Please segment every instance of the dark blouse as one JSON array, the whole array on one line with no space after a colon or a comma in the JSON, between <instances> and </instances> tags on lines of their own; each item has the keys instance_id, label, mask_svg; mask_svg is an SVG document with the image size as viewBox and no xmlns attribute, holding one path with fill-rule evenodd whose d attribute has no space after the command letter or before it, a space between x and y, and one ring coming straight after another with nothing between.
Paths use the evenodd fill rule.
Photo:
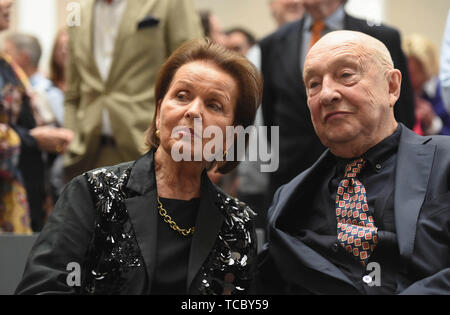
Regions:
<instances>
[{"instance_id":1,"label":"dark blouse","mask_svg":"<svg viewBox=\"0 0 450 315\"><path fill-rule=\"evenodd\" d=\"M152 285L151 294L187 294L187 279L189 255L192 239L192 235L188 236L184 236L170 227L158 213L157 233L158 237L157 239L156 260L157 260L154 278ZM194 226L197 216L200 202L200 198L194 198L190 200L183 200L160 198L163 207L181 229L188 229Z\"/></svg>"}]
</instances>

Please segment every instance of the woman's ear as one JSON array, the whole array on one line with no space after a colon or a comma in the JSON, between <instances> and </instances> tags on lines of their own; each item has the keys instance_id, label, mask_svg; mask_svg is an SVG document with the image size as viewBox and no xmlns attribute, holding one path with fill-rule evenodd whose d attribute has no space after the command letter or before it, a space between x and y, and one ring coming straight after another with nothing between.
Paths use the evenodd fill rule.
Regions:
<instances>
[{"instance_id":1,"label":"woman's ear","mask_svg":"<svg viewBox=\"0 0 450 315\"><path fill-rule=\"evenodd\" d=\"M156 114L155 118L156 128L158 131L160 128L160 112L162 100L159 100L157 103L156 110Z\"/></svg>"}]
</instances>

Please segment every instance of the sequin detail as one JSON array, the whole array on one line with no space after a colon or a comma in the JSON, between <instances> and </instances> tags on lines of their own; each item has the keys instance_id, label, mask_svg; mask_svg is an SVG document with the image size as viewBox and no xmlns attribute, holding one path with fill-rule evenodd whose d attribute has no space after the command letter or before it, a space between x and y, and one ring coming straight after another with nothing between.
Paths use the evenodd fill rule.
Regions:
<instances>
[{"instance_id":1,"label":"sequin detail","mask_svg":"<svg viewBox=\"0 0 450 315\"><path fill-rule=\"evenodd\" d=\"M104 169L85 174L90 186L98 214L95 224L94 236L88 251L86 262L83 269L86 276L82 283L82 294L120 294L125 281L124 275L133 268L144 265L128 213L124 205L123 200L130 197L132 192L125 188L132 168L128 168L119 177L112 172ZM245 204L234 199L221 192L215 191L217 195L215 203L225 219L212 251L199 271L199 284L198 289L200 294L209 295L248 294L253 276L257 250L256 238L252 218L257 215Z\"/></svg>"},{"instance_id":2,"label":"sequin detail","mask_svg":"<svg viewBox=\"0 0 450 315\"><path fill-rule=\"evenodd\" d=\"M123 275L133 268L143 265L141 255L127 211L122 200L128 198L129 194L124 190L131 170L130 167L119 177L112 172L105 169L101 169L90 173L85 174L91 189L91 195L93 196L97 212L94 235L89 248L86 261L83 268L85 276L82 286L82 293L87 294L119 294L125 281Z\"/></svg>"},{"instance_id":3,"label":"sequin detail","mask_svg":"<svg viewBox=\"0 0 450 315\"><path fill-rule=\"evenodd\" d=\"M229 197L219 192L217 196L220 201L217 205L225 219L213 250L209 256L206 263L201 269L200 294L209 295L215 295L248 294L252 279L256 256L256 237L254 233L252 218L256 215L249 207L235 199Z\"/></svg>"}]
</instances>

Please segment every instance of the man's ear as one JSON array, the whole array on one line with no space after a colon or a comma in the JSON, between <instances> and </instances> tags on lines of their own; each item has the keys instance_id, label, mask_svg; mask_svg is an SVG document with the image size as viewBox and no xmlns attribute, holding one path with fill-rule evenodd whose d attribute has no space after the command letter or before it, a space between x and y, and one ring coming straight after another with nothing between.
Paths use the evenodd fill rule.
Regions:
<instances>
[{"instance_id":1,"label":"man's ear","mask_svg":"<svg viewBox=\"0 0 450 315\"><path fill-rule=\"evenodd\" d=\"M398 69L394 69L390 70L388 75L389 85L389 103L392 108L398 99L400 95L401 89L402 74L401 73Z\"/></svg>"}]
</instances>

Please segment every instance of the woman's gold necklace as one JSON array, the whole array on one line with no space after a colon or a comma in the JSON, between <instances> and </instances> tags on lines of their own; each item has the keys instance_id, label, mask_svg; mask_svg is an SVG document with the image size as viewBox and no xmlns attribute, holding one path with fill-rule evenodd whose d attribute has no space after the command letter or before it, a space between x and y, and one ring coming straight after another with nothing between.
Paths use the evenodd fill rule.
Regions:
<instances>
[{"instance_id":1,"label":"woman's gold necklace","mask_svg":"<svg viewBox=\"0 0 450 315\"><path fill-rule=\"evenodd\" d=\"M158 203L158 207L159 213L166 223L168 223L171 228L179 233L184 236L189 236L193 234L195 230L195 226L188 229L181 229L171 217L167 213L166 209L164 209L158 195L157 199Z\"/></svg>"}]
</instances>

